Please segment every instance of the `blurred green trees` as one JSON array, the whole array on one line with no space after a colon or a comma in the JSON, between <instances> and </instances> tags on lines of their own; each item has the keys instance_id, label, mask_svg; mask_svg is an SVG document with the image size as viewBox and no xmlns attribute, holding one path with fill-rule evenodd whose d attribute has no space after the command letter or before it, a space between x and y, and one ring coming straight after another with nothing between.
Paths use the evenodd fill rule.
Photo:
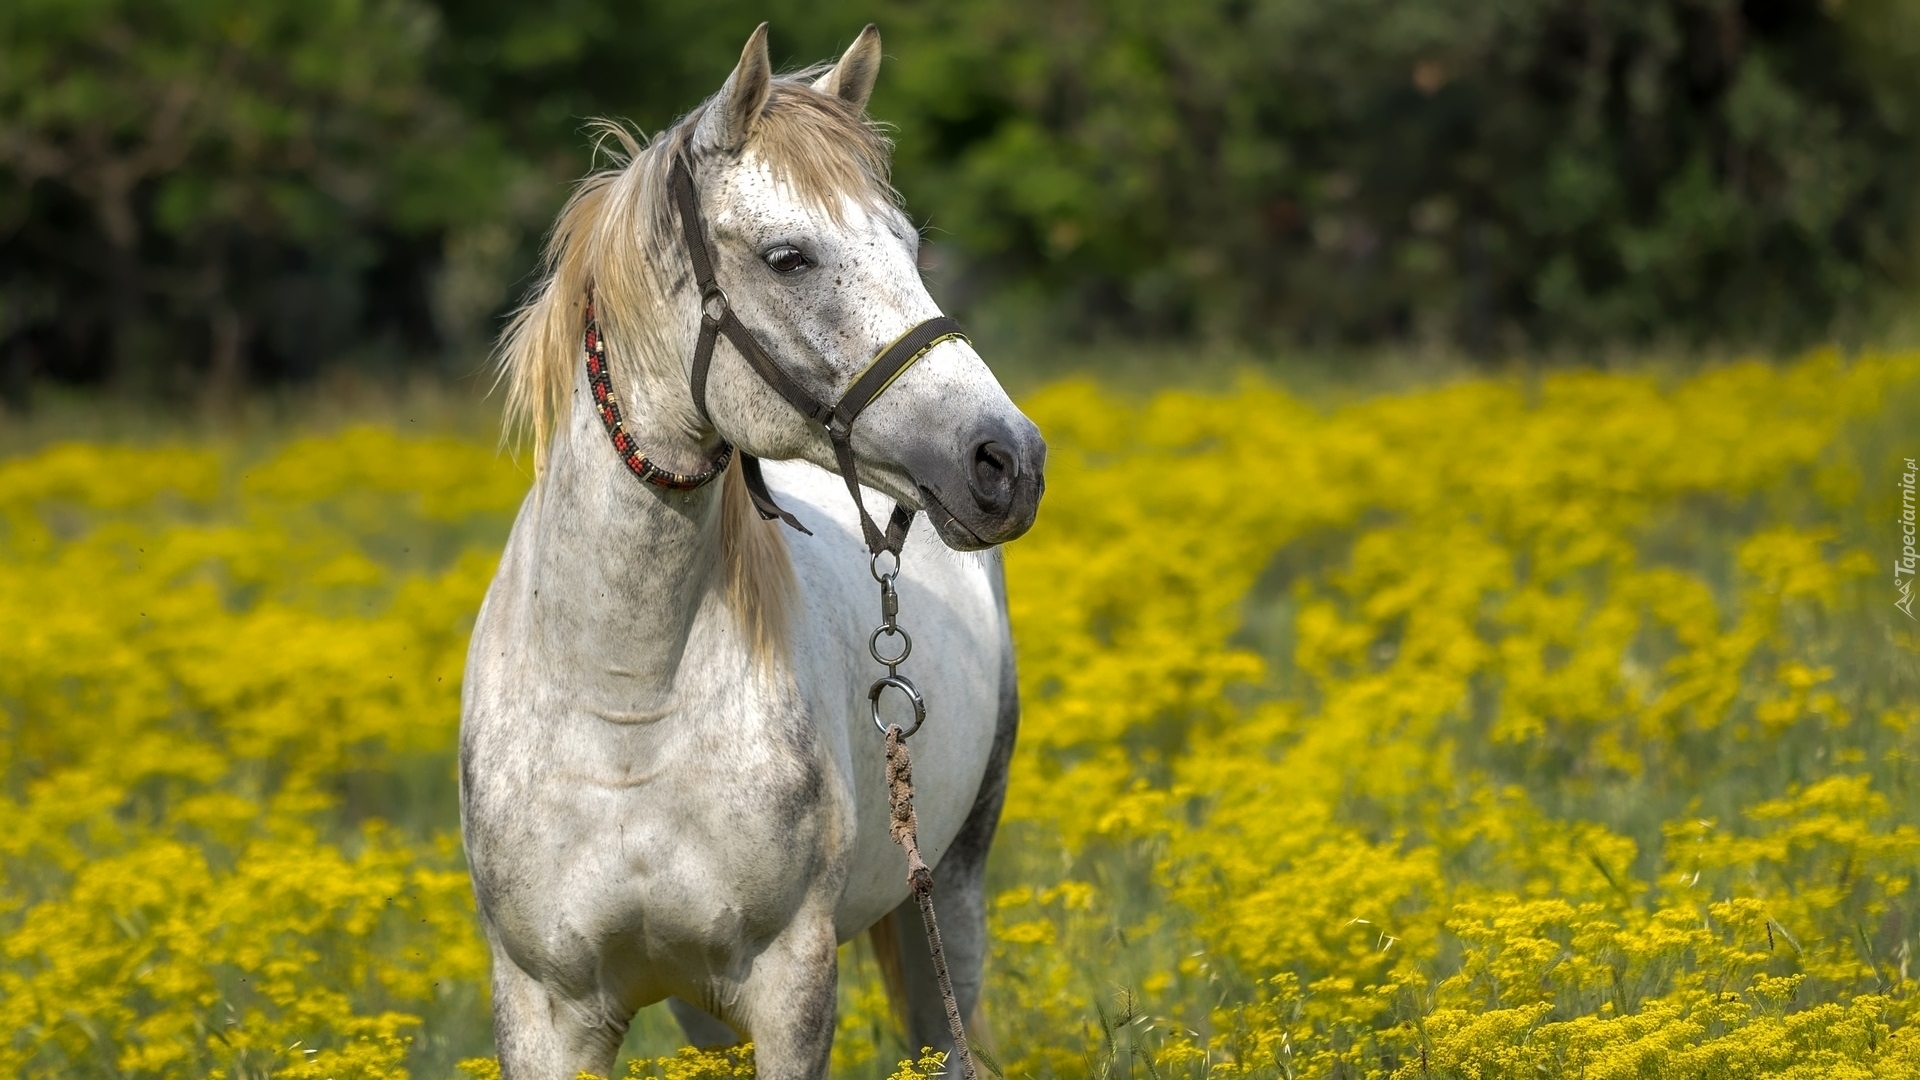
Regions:
<instances>
[{"instance_id":1,"label":"blurred green trees","mask_svg":"<svg viewBox=\"0 0 1920 1080\"><path fill-rule=\"evenodd\" d=\"M1043 296L1075 295L1083 309L1161 330L1280 333L1341 342L1421 334L1488 349L1682 335L1787 345L1831 333L1839 321L1865 317L1876 293L1907 282L1914 227L1916 97L1910 73L1920 41L1911 5L1644 0L1293 0L1031 4L1012 1L937 7L922 63L903 63L913 100L903 177L966 251L1000 253L1013 280L1034 280Z\"/></svg>"},{"instance_id":2,"label":"blurred green trees","mask_svg":"<svg viewBox=\"0 0 1920 1080\"><path fill-rule=\"evenodd\" d=\"M962 316L987 327L1345 343L1421 339L1491 353L1675 339L1780 349L1835 335L1867 336L1912 293L1920 176L1920 11L1900 0L1104 0L875 0L659 2L454 0L13 0L0 20L0 352L16 382L30 374L231 385L246 377L297 374L346 356L397 364L450 355L469 370L571 178L587 168L583 120L611 113L655 131L717 86L755 22L773 22L775 56L793 66L829 57L869 19L882 24L889 60L872 108L898 129L897 181L933 239L935 287Z\"/></svg>"},{"instance_id":3,"label":"blurred green trees","mask_svg":"<svg viewBox=\"0 0 1920 1080\"><path fill-rule=\"evenodd\" d=\"M309 369L362 345L369 334L396 332L409 348L432 348L436 340L416 297L448 231L498 213L516 158L424 77L437 26L434 12L408 0L13 0L0 8L0 323L17 367L36 361L59 375L112 378L137 389L164 385L188 371L221 393L238 387L255 358L282 372Z\"/></svg>"}]
</instances>

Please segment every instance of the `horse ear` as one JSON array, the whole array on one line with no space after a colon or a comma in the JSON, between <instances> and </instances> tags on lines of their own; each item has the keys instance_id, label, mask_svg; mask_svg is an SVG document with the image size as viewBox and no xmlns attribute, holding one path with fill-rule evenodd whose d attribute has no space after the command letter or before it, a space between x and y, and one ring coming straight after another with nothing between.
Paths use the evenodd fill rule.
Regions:
<instances>
[{"instance_id":1,"label":"horse ear","mask_svg":"<svg viewBox=\"0 0 1920 1080\"><path fill-rule=\"evenodd\" d=\"M696 141L705 146L732 151L743 145L765 106L770 93L772 76L767 40L768 24L764 22L757 27L746 43L738 63L696 129Z\"/></svg>"},{"instance_id":2,"label":"horse ear","mask_svg":"<svg viewBox=\"0 0 1920 1080\"><path fill-rule=\"evenodd\" d=\"M814 90L843 99L857 110L864 110L875 84L882 55L880 36L876 26L870 23L863 30L831 70L812 84Z\"/></svg>"}]
</instances>

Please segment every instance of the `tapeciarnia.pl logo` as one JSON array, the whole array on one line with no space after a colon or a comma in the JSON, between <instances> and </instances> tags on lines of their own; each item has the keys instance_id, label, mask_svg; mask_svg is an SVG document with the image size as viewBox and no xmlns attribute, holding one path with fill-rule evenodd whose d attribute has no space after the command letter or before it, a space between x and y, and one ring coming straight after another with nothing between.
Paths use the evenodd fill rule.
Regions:
<instances>
[{"instance_id":1,"label":"tapeciarnia.pl logo","mask_svg":"<svg viewBox=\"0 0 1920 1080\"><path fill-rule=\"evenodd\" d=\"M1916 569L1916 523L1916 473L1920 473L1914 458L1906 458L1900 484L1901 498L1901 513L1900 518L1902 537L1901 555L1894 561L1895 583L1898 596L1894 605L1914 620L1912 588Z\"/></svg>"}]
</instances>

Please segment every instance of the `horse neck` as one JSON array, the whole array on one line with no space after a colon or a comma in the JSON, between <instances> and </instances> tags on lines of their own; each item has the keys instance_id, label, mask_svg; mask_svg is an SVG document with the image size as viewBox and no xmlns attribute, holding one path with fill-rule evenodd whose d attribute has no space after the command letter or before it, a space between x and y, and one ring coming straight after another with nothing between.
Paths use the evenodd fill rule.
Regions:
<instances>
[{"instance_id":1,"label":"horse neck","mask_svg":"<svg viewBox=\"0 0 1920 1080\"><path fill-rule=\"evenodd\" d=\"M618 686L620 699L638 703L669 695L695 623L705 608L720 606L720 482L689 491L670 491L641 482L619 461L595 409L583 370L577 374L568 431L554 442L535 497L538 501L524 592L546 662L568 668L583 686ZM646 415L645 394L620 394L629 427L647 451L667 463L699 461L701 448L681 435L678 444Z\"/></svg>"}]
</instances>

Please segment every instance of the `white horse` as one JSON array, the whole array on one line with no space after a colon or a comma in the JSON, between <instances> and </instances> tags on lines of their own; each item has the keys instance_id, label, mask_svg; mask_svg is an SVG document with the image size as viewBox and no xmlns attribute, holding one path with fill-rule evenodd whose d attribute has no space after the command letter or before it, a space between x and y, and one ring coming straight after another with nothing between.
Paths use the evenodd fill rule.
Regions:
<instances>
[{"instance_id":1,"label":"white horse","mask_svg":"<svg viewBox=\"0 0 1920 1080\"><path fill-rule=\"evenodd\" d=\"M547 275L502 342L511 412L532 426L538 469L473 632L462 707L461 782L465 840L481 919L492 950L496 1042L505 1077L571 1080L582 1070L607 1075L635 1011L666 997L694 1043L752 1040L762 1080L825 1076L834 1026L837 945L872 927L915 1047L949 1043L901 853L889 840L883 739L869 714L868 686L882 670L866 653L879 606L859 523L827 432L792 409L729 338L720 339L699 398L692 389L704 310L718 291L782 375L829 402L906 331L939 314L916 270L918 237L887 186L887 145L864 117L881 50L869 26L832 68L774 78L762 25L718 94L644 147L609 127L627 151L623 164L582 181L549 240ZM1045 445L964 338L945 337L872 402L850 440L867 504L925 510L935 529L910 532L900 557L900 623L916 636L909 673L930 705L914 744L921 849L936 869L942 929L962 1010L974 1008L986 944L982 873L1003 797L1018 705L997 545L1029 529L1041 495ZM702 296L669 182L677 160L687 161L718 288ZM807 536L758 517L730 447L769 461L773 495L813 531ZM601 406L583 342L591 320L611 405Z\"/></svg>"}]
</instances>

